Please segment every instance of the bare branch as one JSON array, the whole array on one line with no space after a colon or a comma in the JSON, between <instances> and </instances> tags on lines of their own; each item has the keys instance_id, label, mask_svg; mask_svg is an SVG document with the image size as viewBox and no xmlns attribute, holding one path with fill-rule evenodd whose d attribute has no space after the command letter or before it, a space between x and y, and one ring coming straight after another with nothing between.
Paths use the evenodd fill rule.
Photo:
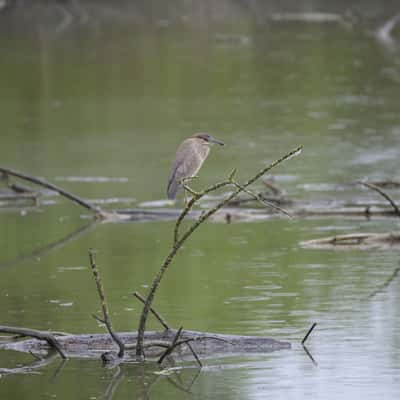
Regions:
<instances>
[{"instance_id":1,"label":"bare branch","mask_svg":"<svg viewBox=\"0 0 400 400\"><path fill-rule=\"evenodd\" d=\"M167 323L163 317L152 307L150 307L150 310L163 327L167 330L169 330L170 329ZM133 294L134 296L144 304L145 304L145 299L141 294L136 291Z\"/></svg>"},{"instance_id":2,"label":"bare branch","mask_svg":"<svg viewBox=\"0 0 400 400\"><path fill-rule=\"evenodd\" d=\"M178 219L175 228L175 240L172 248L163 263L151 286L144 305L141 316L138 331L136 353L137 356L143 356L143 344L145 328L149 311L156 291L160 283L165 272L168 268L174 257L185 242L198 227L206 220L224 206L241 192L274 167L286 160L300 153L302 149L302 145L269 165L261 170L240 187L212 208L200 216L196 222L178 239L178 234L179 226L185 215L190 211L187 205ZM231 183L229 180L214 185L200 193L198 198L195 196L189 203L191 207L200 197L209 192Z\"/></svg>"},{"instance_id":3,"label":"bare branch","mask_svg":"<svg viewBox=\"0 0 400 400\"><path fill-rule=\"evenodd\" d=\"M177 343L183 329L183 327L180 327L177 332L171 344L165 351L161 356L158 361L159 364L161 364L164 359L172 352L179 343Z\"/></svg>"},{"instance_id":4,"label":"bare branch","mask_svg":"<svg viewBox=\"0 0 400 400\"><path fill-rule=\"evenodd\" d=\"M243 191L248 194L263 205L274 209L284 214L290 218L292 218L292 216L286 211L280 207L276 205L271 202L267 201L264 199L259 195L250 190L243 187L238 183L237 182L232 180L232 184L236 187L241 189Z\"/></svg>"},{"instance_id":5,"label":"bare branch","mask_svg":"<svg viewBox=\"0 0 400 400\"><path fill-rule=\"evenodd\" d=\"M400 210L396 204L391 198L389 195L376 185L371 183L360 181L356 183L358 183L364 186L377 192L378 193L388 201L393 208L396 214L396 215L400 217Z\"/></svg>"},{"instance_id":6,"label":"bare branch","mask_svg":"<svg viewBox=\"0 0 400 400\"><path fill-rule=\"evenodd\" d=\"M101 216L103 212L100 207L94 206L86 201L75 195L63 189L40 178L21 173L10 168L0 167L0 172L17 177L54 191L74 202L95 213Z\"/></svg>"},{"instance_id":7,"label":"bare branch","mask_svg":"<svg viewBox=\"0 0 400 400\"><path fill-rule=\"evenodd\" d=\"M34 337L40 340L45 340L53 348L58 352L63 359L66 359L67 357L56 338L48 331L43 331L25 328L14 327L4 326L0 326L0 332L4 333L15 334L22 336Z\"/></svg>"},{"instance_id":8,"label":"bare branch","mask_svg":"<svg viewBox=\"0 0 400 400\"><path fill-rule=\"evenodd\" d=\"M202 364L197 354L193 348L190 342L189 341L186 343L190 350L192 354L196 360L200 368L202 368L203 365Z\"/></svg>"},{"instance_id":9,"label":"bare branch","mask_svg":"<svg viewBox=\"0 0 400 400\"><path fill-rule=\"evenodd\" d=\"M124 354L124 344L117 334L113 330L111 320L109 316L109 313L101 278L95 262L95 258L92 249L89 249L89 256L91 268L95 279L98 293L100 298L104 319L102 320L96 316L94 316L97 320L105 325L110 335L116 344L118 345L119 349L118 357L122 358Z\"/></svg>"},{"instance_id":10,"label":"bare branch","mask_svg":"<svg viewBox=\"0 0 400 400\"><path fill-rule=\"evenodd\" d=\"M314 322L304 337L301 342L301 343L304 347L306 341L316 326L318 324Z\"/></svg>"}]
</instances>

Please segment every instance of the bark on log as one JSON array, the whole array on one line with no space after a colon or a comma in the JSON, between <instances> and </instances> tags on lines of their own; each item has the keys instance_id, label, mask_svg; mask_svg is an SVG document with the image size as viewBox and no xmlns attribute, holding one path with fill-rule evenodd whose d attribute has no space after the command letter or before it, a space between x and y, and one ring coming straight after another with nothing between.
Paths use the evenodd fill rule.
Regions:
<instances>
[{"instance_id":1,"label":"bark on log","mask_svg":"<svg viewBox=\"0 0 400 400\"><path fill-rule=\"evenodd\" d=\"M190 343L197 354L204 357L218 355L227 355L245 353L266 353L278 350L291 348L291 343L263 337L217 334L183 330L179 340L193 339ZM77 335L58 336L57 341L70 358L90 357L99 358L101 354L107 351L117 351L117 347L109 334L81 334ZM147 331L145 335L145 346L146 358L158 358L165 350L165 346L169 345L178 331L171 329L162 332L154 331ZM23 352L30 352L38 354L46 354L50 349L49 345L45 342L33 339L18 341L11 341L7 343L0 343L0 349L13 350ZM127 349L124 357L126 361L135 359L135 348L137 337L137 333L119 333L120 338L125 344ZM193 358L190 348L186 345L182 345L174 351L174 355Z\"/></svg>"}]
</instances>

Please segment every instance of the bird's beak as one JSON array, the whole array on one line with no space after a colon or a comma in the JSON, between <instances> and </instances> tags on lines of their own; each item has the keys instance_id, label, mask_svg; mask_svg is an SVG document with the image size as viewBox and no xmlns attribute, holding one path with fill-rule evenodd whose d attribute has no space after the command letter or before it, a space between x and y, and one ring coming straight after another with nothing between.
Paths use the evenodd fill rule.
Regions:
<instances>
[{"instance_id":1,"label":"bird's beak","mask_svg":"<svg viewBox=\"0 0 400 400\"><path fill-rule=\"evenodd\" d=\"M210 136L208 140L211 143L215 143L222 146L224 145L224 142L221 141L211 136Z\"/></svg>"}]
</instances>

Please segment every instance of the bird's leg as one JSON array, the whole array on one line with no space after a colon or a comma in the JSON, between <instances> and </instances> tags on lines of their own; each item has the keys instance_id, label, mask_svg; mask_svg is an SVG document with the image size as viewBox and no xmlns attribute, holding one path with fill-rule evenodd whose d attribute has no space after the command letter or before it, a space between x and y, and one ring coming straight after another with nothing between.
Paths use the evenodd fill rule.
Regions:
<instances>
[{"instance_id":1,"label":"bird's leg","mask_svg":"<svg viewBox=\"0 0 400 400\"><path fill-rule=\"evenodd\" d=\"M187 192L186 188L182 189L184 190L184 202L185 208L187 207L188 203Z\"/></svg>"},{"instance_id":2,"label":"bird's leg","mask_svg":"<svg viewBox=\"0 0 400 400\"><path fill-rule=\"evenodd\" d=\"M194 177L189 177L181 179L180 182L181 185L184 189L185 203L186 205L187 199L187 192L194 196L199 196L199 193L190 188L187 184L187 182L189 182L194 179L195 179L199 178L196 176L192 176Z\"/></svg>"}]
</instances>

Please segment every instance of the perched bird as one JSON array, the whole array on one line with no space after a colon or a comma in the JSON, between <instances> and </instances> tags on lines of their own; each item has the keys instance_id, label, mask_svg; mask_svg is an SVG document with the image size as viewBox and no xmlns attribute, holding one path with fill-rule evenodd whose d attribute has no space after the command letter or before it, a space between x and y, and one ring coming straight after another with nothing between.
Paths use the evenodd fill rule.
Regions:
<instances>
[{"instance_id":1,"label":"perched bird","mask_svg":"<svg viewBox=\"0 0 400 400\"><path fill-rule=\"evenodd\" d=\"M193 177L197 174L208 155L210 150L209 146L213 143L224 145L223 142L214 138L210 135L206 133L197 133L182 142L177 149L176 156L172 166L172 171L168 183L167 194L169 199L175 199L177 193L180 187L182 179Z\"/></svg>"}]
</instances>

